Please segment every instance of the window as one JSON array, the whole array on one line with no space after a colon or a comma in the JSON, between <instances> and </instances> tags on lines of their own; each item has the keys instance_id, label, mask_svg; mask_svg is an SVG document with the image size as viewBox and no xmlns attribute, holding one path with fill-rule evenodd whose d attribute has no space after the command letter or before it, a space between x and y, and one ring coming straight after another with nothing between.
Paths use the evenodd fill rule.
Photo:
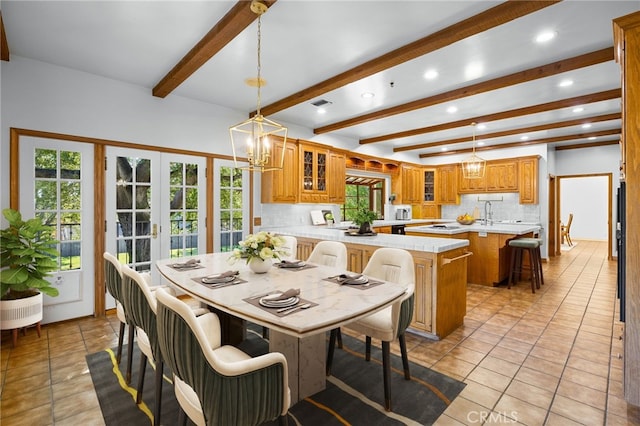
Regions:
<instances>
[{"instance_id":1,"label":"window","mask_svg":"<svg viewBox=\"0 0 640 426\"><path fill-rule=\"evenodd\" d=\"M342 216L346 221L351 221L355 212L363 208L369 210L375 211L379 217L383 217L384 195L384 180L376 178L372 178L353 176L347 176L346 185L345 204L341 206Z\"/></svg>"}]
</instances>

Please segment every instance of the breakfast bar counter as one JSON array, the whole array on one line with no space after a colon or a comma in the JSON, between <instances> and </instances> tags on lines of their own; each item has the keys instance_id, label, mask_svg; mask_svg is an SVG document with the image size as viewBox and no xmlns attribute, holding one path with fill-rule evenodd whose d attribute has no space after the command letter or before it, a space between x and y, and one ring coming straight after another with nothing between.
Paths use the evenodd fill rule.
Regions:
<instances>
[{"instance_id":1,"label":"breakfast bar counter","mask_svg":"<svg viewBox=\"0 0 640 426\"><path fill-rule=\"evenodd\" d=\"M306 260L317 243L324 240L343 242L347 246L348 265L347 270L361 273L375 250L380 247L389 247L407 249L413 255L415 270L415 302L413 320L408 330L435 339L443 338L463 324L466 308L467 263L472 254L468 249L470 241L461 238L412 236L391 234L378 234L370 236L362 236L348 235L347 231L324 226L297 226L293 227L264 227L260 230L297 237L297 258Z\"/></svg>"}]
</instances>

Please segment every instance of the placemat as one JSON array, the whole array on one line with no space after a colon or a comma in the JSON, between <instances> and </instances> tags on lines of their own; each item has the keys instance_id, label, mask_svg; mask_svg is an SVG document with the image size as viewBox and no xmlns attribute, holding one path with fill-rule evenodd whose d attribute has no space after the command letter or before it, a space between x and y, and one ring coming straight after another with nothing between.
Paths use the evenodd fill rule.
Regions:
<instances>
[{"instance_id":1,"label":"placemat","mask_svg":"<svg viewBox=\"0 0 640 426\"><path fill-rule=\"evenodd\" d=\"M233 281L222 283L204 283L203 284L202 279L207 277L210 275L205 275L207 276L196 277L198 278L192 278L192 280L206 287L216 289L228 286L246 283L247 281L237 277Z\"/></svg>"},{"instance_id":2,"label":"placemat","mask_svg":"<svg viewBox=\"0 0 640 426\"><path fill-rule=\"evenodd\" d=\"M299 271L307 269L315 268L318 266L310 264L306 263L304 266L298 267L287 267L279 266L279 264L277 263L273 265L275 266L279 269L295 271Z\"/></svg>"},{"instance_id":3,"label":"placemat","mask_svg":"<svg viewBox=\"0 0 640 426\"><path fill-rule=\"evenodd\" d=\"M365 284L346 284L339 281L339 278L335 277L329 277L322 280L326 281L349 287L354 288L361 290L366 290L385 283L384 281L380 281L369 279L369 282Z\"/></svg>"},{"instance_id":4,"label":"placemat","mask_svg":"<svg viewBox=\"0 0 640 426\"><path fill-rule=\"evenodd\" d=\"M280 312L282 313L277 312L279 308L271 308L263 306L259 303L260 297L250 297L243 300L259 308L276 316L281 317L286 316L289 311ZM301 306L299 305L310 304L309 308L302 309L298 309L290 315L294 315L302 311L306 311L318 305L318 304L302 298L299 298L299 302L294 306Z\"/></svg>"},{"instance_id":5,"label":"placemat","mask_svg":"<svg viewBox=\"0 0 640 426\"><path fill-rule=\"evenodd\" d=\"M182 263L175 263L166 265L177 271L190 271L196 269L205 268L199 263L186 264Z\"/></svg>"}]
</instances>

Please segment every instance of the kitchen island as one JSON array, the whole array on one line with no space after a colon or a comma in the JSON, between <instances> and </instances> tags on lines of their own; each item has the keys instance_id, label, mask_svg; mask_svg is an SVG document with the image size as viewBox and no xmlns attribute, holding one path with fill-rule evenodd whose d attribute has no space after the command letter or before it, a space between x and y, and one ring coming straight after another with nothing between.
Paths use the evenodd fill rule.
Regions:
<instances>
[{"instance_id":1,"label":"kitchen island","mask_svg":"<svg viewBox=\"0 0 640 426\"><path fill-rule=\"evenodd\" d=\"M508 279L510 252L508 244L509 240L520 237L530 237L540 232L541 226L537 224L509 223L495 223L491 225L484 225L477 222L471 225L462 225L455 222L450 222L434 225L411 227L406 233L413 236L465 239L469 240L469 250L475 254L468 262L468 282L489 286L496 286ZM527 256L525 263L529 261Z\"/></svg>"},{"instance_id":2,"label":"kitchen island","mask_svg":"<svg viewBox=\"0 0 640 426\"><path fill-rule=\"evenodd\" d=\"M296 226L294 227L264 227L260 230L296 237L298 244L296 257L303 260L308 258L315 245L320 241L326 240L343 242L347 246L348 262L347 270L354 272L362 272L373 253L378 247L389 247L405 249L411 253L414 260L416 281L414 314L409 330L431 338L442 339L463 324L466 307L467 261L472 256L468 249L469 241L465 239L384 234L380 233L372 236L357 236L347 235L344 229L337 229L324 226Z\"/></svg>"}]
</instances>

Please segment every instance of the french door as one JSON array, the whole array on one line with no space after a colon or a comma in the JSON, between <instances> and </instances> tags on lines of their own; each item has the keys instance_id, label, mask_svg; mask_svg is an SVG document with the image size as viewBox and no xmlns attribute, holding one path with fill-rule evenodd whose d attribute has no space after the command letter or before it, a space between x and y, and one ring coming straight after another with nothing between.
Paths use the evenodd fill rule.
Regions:
<instances>
[{"instance_id":1,"label":"french door","mask_svg":"<svg viewBox=\"0 0 640 426\"><path fill-rule=\"evenodd\" d=\"M58 270L48 279L59 291L59 296L55 297L44 296L43 323L49 323L94 314L94 274L93 253L94 245L93 166L93 145L86 143L78 143L31 137L23 137L20 141L20 193L19 202L23 220L38 216L50 227L53 235L59 242L56 247L60 254L58 261Z\"/></svg>"},{"instance_id":2,"label":"french door","mask_svg":"<svg viewBox=\"0 0 640 426\"><path fill-rule=\"evenodd\" d=\"M227 252L233 250L250 230L250 205L249 174L247 170L236 168L233 161L216 159L214 163L214 201L215 210L214 221L214 252Z\"/></svg>"},{"instance_id":3,"label":"french door","mask_svg":"<svg viewBox=\"0 0 640 426\"><path fill-rule=\"evenodd\" d=\"M138 271L151 273L153 284L160 284L159 275L154 265L158 259L188 256L204 252L206 247L205 210L206 194L205 158L124 148L108 147L106 151L105 202L106 222L106 248L123 263ZM113 300L107 297L107 308L113 306Z\"/></svg>"}]
</instances>

